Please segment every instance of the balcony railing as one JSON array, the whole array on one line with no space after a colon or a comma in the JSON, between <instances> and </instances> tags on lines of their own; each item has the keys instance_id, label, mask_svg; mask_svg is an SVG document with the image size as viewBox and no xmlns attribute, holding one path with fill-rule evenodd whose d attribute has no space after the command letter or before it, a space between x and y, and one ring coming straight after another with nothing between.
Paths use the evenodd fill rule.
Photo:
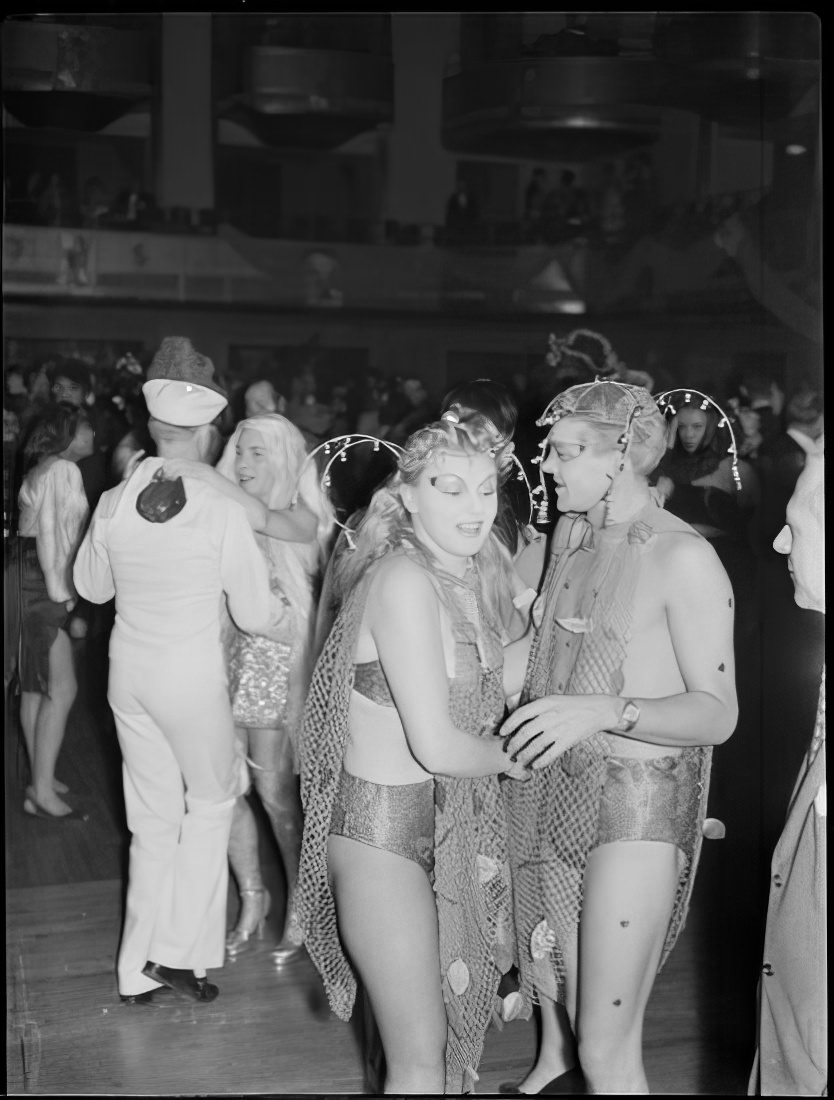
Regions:
<instances>
[{"instance_id":1,"label":"balcony railing","mask_svg":"<svg viewBox=\"0 0 834 1100\"><path fill-rule=\"evenodd\" d=\"M201 305L220 304L269 308L423 311L461 310L504 314L608 312L695 308L719 313L746 307L754 302L739 273L707 235L674 244L655 237L645 238L618 256L582 240L551 244L435 248L430 242L414 247L285 240L257 240L222 224L215 236L177 235L5 225L3 243L3 290L6 297L69 298L76 300L132 300Z\"/></svg>"}]
</instances>

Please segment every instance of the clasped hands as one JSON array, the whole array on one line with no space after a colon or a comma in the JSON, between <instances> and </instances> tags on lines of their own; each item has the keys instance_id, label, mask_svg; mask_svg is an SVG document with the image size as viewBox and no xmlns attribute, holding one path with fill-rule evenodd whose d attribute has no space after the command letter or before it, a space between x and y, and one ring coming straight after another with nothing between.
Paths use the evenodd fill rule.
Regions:
<instances>
[{"instance_id":1,"label":"clasped hands","mask_svg":"<svg viewBox=\"0 0 834 1100\"><path fill-rule=\"evenodd\" d=\"M623 701L614 695L550 695L523 705L514 711L501 727L500 734L508 739L504 747L511 760L527 769L537 770L547 766L580 741L599 732L612 729L618 724ZM520 777L508 771L515 779Z\"/></svg>"}]
</instances>

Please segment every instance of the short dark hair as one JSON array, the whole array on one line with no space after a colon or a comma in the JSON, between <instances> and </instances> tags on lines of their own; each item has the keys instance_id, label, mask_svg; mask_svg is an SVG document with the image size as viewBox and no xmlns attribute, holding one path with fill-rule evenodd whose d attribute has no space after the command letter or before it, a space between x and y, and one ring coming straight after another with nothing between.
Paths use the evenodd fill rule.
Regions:
<instances>
[{"instance_id":1,"label":"short dark hair","mask_svg":"<svg viewBox=\"0 0 834 1100\"><path fill-rule=\"evenodd\" d=\"M461 414L478 413L486 417L505 440L512 439L517 425L518 415L518 407L509 389L501 383L488 379L479 378L460 383L451 389L443 399L440 410L441 416L453 408Z\"/></svg>"},{"instance_id":2,"label":"short dark hair","mask_svg":"<svg viewBox=\"0 0 834 1100\"><path fill-rule=\"evenodd\" d=\"M80 423L91 423L86 410L66 402L51 402L34 418L28 430L23 450L24 470L28 471L44 456L61 454L72 442Z\"/></svg>"},{"instance_id":3,"label":"short dark hair","mask_svg":"<svg viewBox=\"0 0 834 1100\"><path fill-rule=\"evenodd\" d=\"M92 386L90 368L84 361L76 358L62 358L52 365L48 372L51 385L59 378L65 378L83 388L85 395L91 392Z\"/></svg>"},{"instance_id":4,"label":"short dark hair","mask_svg":"<svg viewBox=\"0 0 834 1100\"><path fill-rule=\"evenodd\" d=\"M788 424L813 424L824 411L823 396L817 391L808 388L804 388L793 395L787 404L786 417Z\"/></svg>"}]
</instances>

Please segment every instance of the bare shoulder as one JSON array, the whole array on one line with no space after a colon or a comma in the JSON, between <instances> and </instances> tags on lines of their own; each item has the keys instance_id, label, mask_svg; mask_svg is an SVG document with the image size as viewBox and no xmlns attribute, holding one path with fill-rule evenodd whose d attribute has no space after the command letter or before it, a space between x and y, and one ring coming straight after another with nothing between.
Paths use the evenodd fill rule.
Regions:
<instances>
[{"instance_id":1,"label":"bare shoulder","mask_svg":"<svg viewBox=\"0 0 834 1100\"><path fill-rule=\"evenodd\" d=\"M416 602L432 601L437 597L434 588L427 572L421 565L402 553L394 553L385 557L376 567L370 590L370 598L375 602L388 608L404 604L412 605Z\"/></svg>"},{"instance_id":2,"label":"bare shoulder","mask_svg":"<svg viewBox=\"0 0 834 1100\"><path fill-rule=\"evenodd\" d=\"M730 587L725 569L710 542L686 525L679 531L670 530L657 540L655 558L658 570L658 579L667 593L688 594L694 598L710 600L714 596L723 596Z\"/></svg>"}]
</instances>

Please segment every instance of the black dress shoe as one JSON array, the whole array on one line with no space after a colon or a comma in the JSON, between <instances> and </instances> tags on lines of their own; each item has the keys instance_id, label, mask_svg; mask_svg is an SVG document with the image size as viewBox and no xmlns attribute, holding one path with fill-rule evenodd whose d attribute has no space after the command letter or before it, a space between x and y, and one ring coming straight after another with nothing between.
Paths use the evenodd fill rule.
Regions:
<instances>
[{"instance_id":1,"label":"black dress shoe","mask_svg":"<svg viewBox=\"0 0 834 1100\"><path fill-rule=\"evenodd\" d=\"M536 1094L523 1093L515 1083L507 1082L500 1084L498 1090L500 1095L552 1095L556 1094L579 1095L585 1095L587 1090L582 1072L579 1067L575 1067L548 1081Z\"/></svg>"},{"instance_id":2,"label":"black dress shoe","mask_svg":"<svg viewBox=\"0 0 834 1100\"><path fill-rule=\"evenodd\" d=\"M162 986L157 988L132 995L120 995L121 1002L127 1006L146 1006L158 1008L168 1006L172 1003L171 991L168 987Z\"/></svg>"},{"instance_id":3,"label":"black dress shoe","mask_svg":"<svg viewBox=\"0 0 834 1100\"><path fill-rule=\"evenodd\" d=\"M151 979L158 982L172 990L183 999L200 1002L211 1002L218 996L219 988L209 982L205 977L197 978L191 970L168 967L149 961L143 969L142 973Z\"/></svg>"}]
</instances>

